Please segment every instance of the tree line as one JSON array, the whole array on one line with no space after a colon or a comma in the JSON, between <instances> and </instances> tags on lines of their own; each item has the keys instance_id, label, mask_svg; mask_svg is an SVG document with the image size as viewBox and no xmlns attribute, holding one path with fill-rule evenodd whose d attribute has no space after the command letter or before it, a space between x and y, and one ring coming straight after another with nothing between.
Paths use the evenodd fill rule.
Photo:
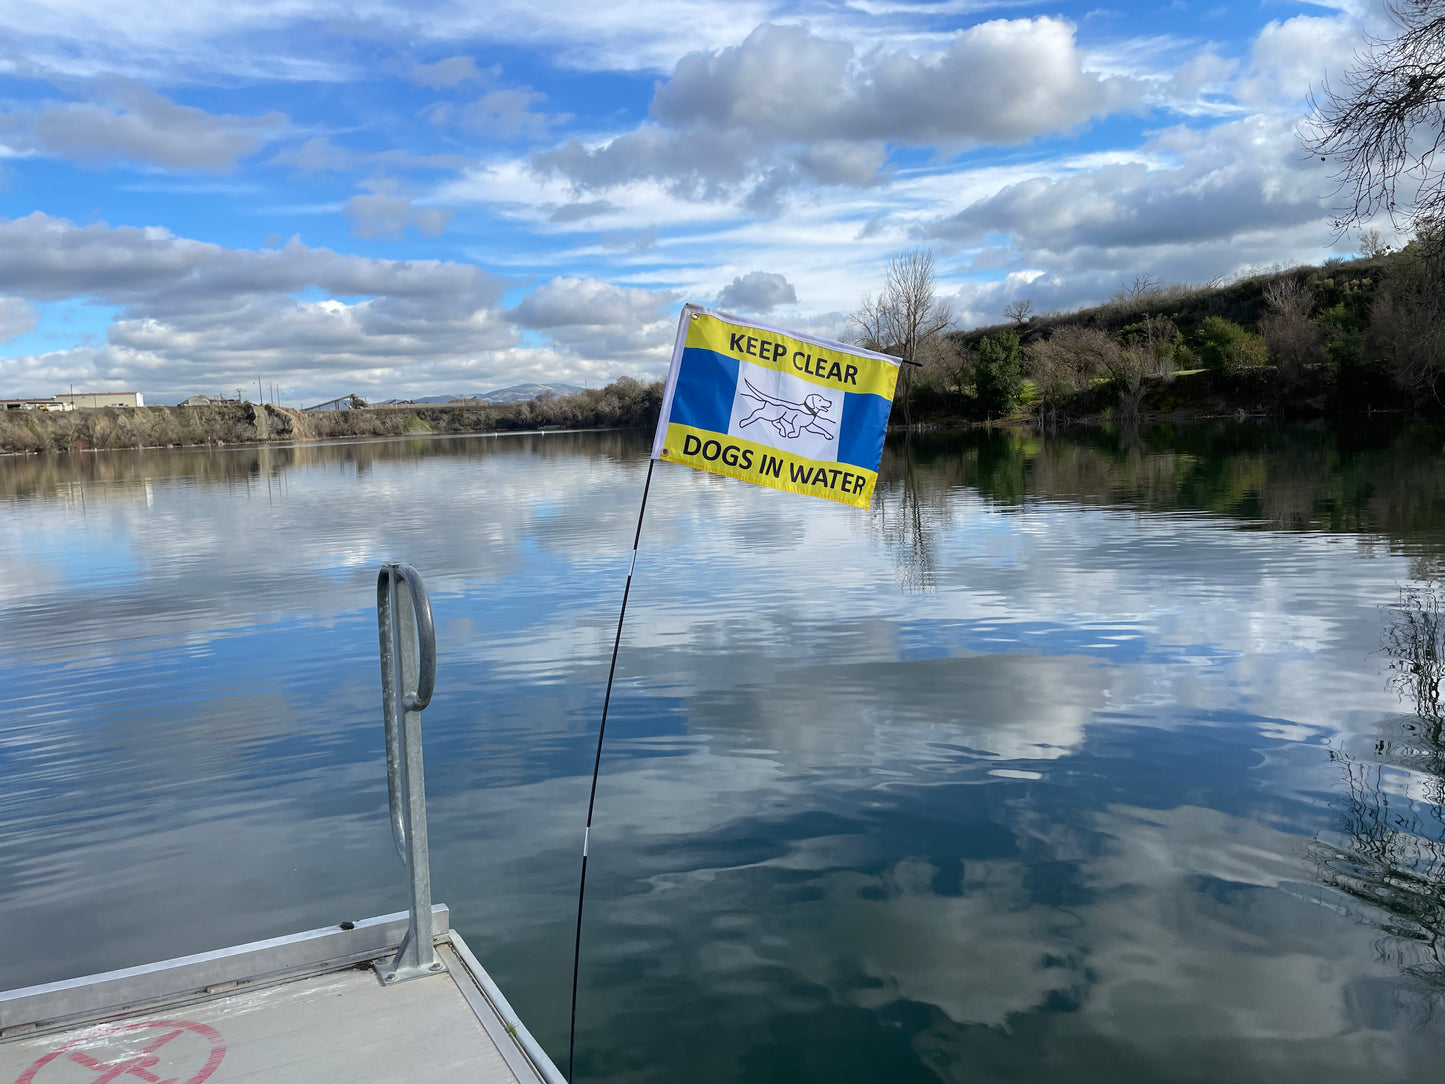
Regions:
<instances>
[{"instance_id":1,"label":"tree line","mask_svg":"<svg viewBox=\"0 0 1445 1084\"><path fill-rule=\"evenodd\" d=\"M1445 296L1431 252L1437 239L1427 231L1396 253L1381 245L1377 233L1365 232L1359 258L1270 271L1202 285L1164 284L1148 275L1137 275L1104 304L1070 313L1035 314L1026 298L1007 306L1008 322L960 333L944 322L948 308L925 279L894 277L896 267L932 269L932 255L914 251L894 259L884 291L854 313L854 341L918 363L903 367L893 421L900 424L995 419L1027 414L1045 425L1108 416L1128 422L1145 413L1321 412L1373 409L1445 411ZM913 290L908 305L883 304Z\"/></svg>"}]
</instances>

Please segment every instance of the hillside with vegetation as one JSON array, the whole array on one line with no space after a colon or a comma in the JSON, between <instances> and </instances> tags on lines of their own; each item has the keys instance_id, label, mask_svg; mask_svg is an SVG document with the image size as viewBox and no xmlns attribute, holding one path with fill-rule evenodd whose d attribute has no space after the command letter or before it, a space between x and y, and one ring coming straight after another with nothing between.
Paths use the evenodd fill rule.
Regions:
<instances>
[{"instance_id":1,"label":"hillside with vegetation","mask_svg":"<svg viewBox=\"0 0 1445 1084\"><path fill-rule=\"evenodd\" d=\"M913 355L921 365L905 375L906 396L895 405L894 421L937 424L1015 418L1050 425L1115 420L1130 424L1144 417L1181 419L1245 414L1295 416L1382 411L1445 414L1445 272L1427 237L1393 253L1368 237L1361 258L1270 271L1200 286L1164 285L1148 277L1137 278L1104 304L1072 313L1033 315L1026 299L1009 306L1010 322L917 343Z\"/></svg>"}]
</instances>

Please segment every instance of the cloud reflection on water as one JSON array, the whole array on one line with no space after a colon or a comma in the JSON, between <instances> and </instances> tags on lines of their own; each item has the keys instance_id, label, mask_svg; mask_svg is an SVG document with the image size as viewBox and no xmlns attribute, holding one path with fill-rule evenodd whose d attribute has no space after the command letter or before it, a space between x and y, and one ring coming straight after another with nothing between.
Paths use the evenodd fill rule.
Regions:
<instances>
[{"instance_id":1,"label":"cloud reflection on water","mask_svg":"<svg viewBox=\"0 0 1445 1084\"><path fill-rule=\"evenodd\" d=\"M1321 869L1312 847L1335 831L1354 794L1331 751L1358 757L1399 709L1376 666L1381 606L1412 569L1405 551L1445 541L1407 499L1390 519L1377 496L1328 505L1345 535L1300 519L1340 482L1394 471L1388 446L1371 467L1320 454L1318 442L1131 454L1063 442L995 446L968 436L916 448L915 483L929 550L927 592L897 566L920 540L888 533L897 484L886 476L875 517L680 471L660 471L643 538L600 797L584 976L584 1067L597 1079L1042 1079L1417 1080L1445 1051L1416 976L1377 950L1381 870L1358 892ZM388 836L375 684L374 568L385 558L408 558L429 578L441 642L438 693L425 718L437 893L543 1041L559 1050L585 773L641 478L643 436L611 434L433 440L0 463L0 566L13 569L0 611L7 630L0 836L6 939L0 986L132 963L401 907L400 875ZM192 905L162 930L154 925L157 885ZM1405 773L1380 777L1384 795L1422 802ZM1427 836L1397 824L1395 847ZM1398 469L1419 472L1411 445Z\"/></svg>"}]
</instances>

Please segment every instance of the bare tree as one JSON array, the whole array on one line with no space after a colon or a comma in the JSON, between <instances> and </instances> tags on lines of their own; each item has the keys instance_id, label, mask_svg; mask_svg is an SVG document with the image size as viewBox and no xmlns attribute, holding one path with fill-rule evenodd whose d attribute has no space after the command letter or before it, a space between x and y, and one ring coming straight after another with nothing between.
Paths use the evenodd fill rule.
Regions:
<instances>
[{"instance_id":1,"label":"bare tree","mask_svg":"<svg viewBox=\"0 0 1445 1084\"><path fill-rule=\"evenodd\" d=\"M1161 280L1153 274L1140 272L1135 274L1131 282L1121 284L1120 292L1124 298L1133 301L1139 301L1146 300L1163 292Z\"/></svg>"},{"instance_id":2,"label":"bare tree","mask_svg":"<svg viewBox=\"0 0 1445 1084\"><path fill-rule=\"evenodd\" d=\"M1383 357L1396 383L1419 403L1431 398L1445 406L1445 230L1428 234L1417 252L1407 248L1378 293L1371 314L1371 336L1375 349Z\"/></svg>"},{"instance_id":3,"label":"bare tree","mask_svg":"<svg viewBox=\"0 0 1445 1084\"><path fill-rule=\"evenodd\" d=\"M876 296L865 294L859 306L849 316L854 329L850 337L860 345L876 351L887 351L892 344L892 322L886 293Z\"/></svg>"},{"instance_id":4,"label":"bare tree","mask_svg":"<svg viewBox=\"0 0 1445 1084\"><path fill-rule=\"evenodd\" d=\"M1264 288L1263 298L1270 311L1260 320L1260 329L1265 338L1271 356L1286 381L1293 382L1299 378L1307 366L1319 360L1321 329L1309 319L1314 307L1314 292L1298 279L1291 276L1276 279Z\"/></svg>"},{"instance_id":5,"label":"bare tree","mask_svg":"<svg viewBox=\"0 0 1445 1084\"><path fill-rule=\"evenodd\" d=\"M896 345L905 361L915 361L920 344L948 329L954 323L950 306L937 296L933 255L930 251L914 249L897 255L889 263L885 290Z\"/></svg>"},{"instance_id":6,"label":"bare tree","mask_svg":"<svg viewBox=\"0 0 1445 1084\"><path fill-rule=\"evenodd\" d=\"M1025 299L1021 299L1010 302L1004 309L1002 315L1019 325L1027 323L1031 318L1033 311L1033 304L1031 300Z\"/></svg>"},{"instance_id":7,"label":"bare tree","mask_svg":"<svg viewBox=\"0 0 1445 1084\"><path fill-rule=\"evenodd\" d=\"M937 335L921 343L915 360L921 363L921 374L931 380L935 386L945 391L965 395L973 373L973 357L970 347L946 335Z\"/></svg>"},{"instance_id":8,"label":"bare tree","mask_svg":"<svg viewBox=\"0 0 1445 1084\"><path fill-rule=\"evenodd\" d=\"M920 348L953 326L951 307L937 295L933 253L915 248L894 256L889 262L884 290L876 299L866 295L861 305L851 316L859 341L863 345L899 356L907 363L918 361ZM911 423L909 404L913 365L907 364L900 376L905 425Z\"/></svg>"},{"instance_id":9,"label":"bare tree","mask_svg":"<svg viewBox=\"0 0 1445 1084\"><path fill-rule=\"evenodd\" d=\"M1390 253L1390 246L1384 243L1379 228L1371 227L1361 231L1359 237L1358 250L1361 256L1368 258L1376 258Z\"/></svg>"},{"instance_id":10,"label":"bare tree","mask_svg":"<svg viewBox=\"0 0 1445 1084\"><path fill-rule=\"evenodd\" d=\"M1098 329L1069 324L1056 328L1048 339L1035 341L1026 348L1030 372L1041 401L1041 418L1047 426L1056 425L1063 407L1076 392L1088 386L1095 378L1105 375L1114 377L1124 369L1120 347L1108 334Z\"/></svg>"},{"instance_id":11,"label":"bare tree","mask_svg":"<svg viewBox=\"0 0 1445 1084\"><path fill-rule=\"evenodd\" d=\"M1324 83L1320 96L1311 98L1313 117L1306 134L1306 146L1323 160L1334 158L1340 167L1336 175L1343 204L1336 226L1341 232L1383 210L1394 220L1445 219L1445 163L1440 156L1445 149L1445 0L1386 0L1386 12L1401 32L1395 38L1367 37L1365 46L1336 87Z\"/></svg>"}]
</instances>

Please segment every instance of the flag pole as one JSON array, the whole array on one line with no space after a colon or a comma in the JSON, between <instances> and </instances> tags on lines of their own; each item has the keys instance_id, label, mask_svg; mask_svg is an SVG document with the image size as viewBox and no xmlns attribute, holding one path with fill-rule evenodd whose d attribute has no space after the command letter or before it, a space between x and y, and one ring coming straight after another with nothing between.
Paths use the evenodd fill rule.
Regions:
<instances>
[{"instance_id":1,"label":"flag pole","mask_svg":"<svg viewBox=\"0 0 1445 1084\"><path fill-rule=\"evenodd\" d=\"M600 721L583 842L575 934L571 997L571 1014L569 1034L568 1081L574 1080L574 1069L578 984L586 876L587 874L590 830L592 826L606 723L615 674L622 631L635 566L652 474L657 459L650 458L637 522L631 559L620 610Z\"/></svg>"}]
</instances>

